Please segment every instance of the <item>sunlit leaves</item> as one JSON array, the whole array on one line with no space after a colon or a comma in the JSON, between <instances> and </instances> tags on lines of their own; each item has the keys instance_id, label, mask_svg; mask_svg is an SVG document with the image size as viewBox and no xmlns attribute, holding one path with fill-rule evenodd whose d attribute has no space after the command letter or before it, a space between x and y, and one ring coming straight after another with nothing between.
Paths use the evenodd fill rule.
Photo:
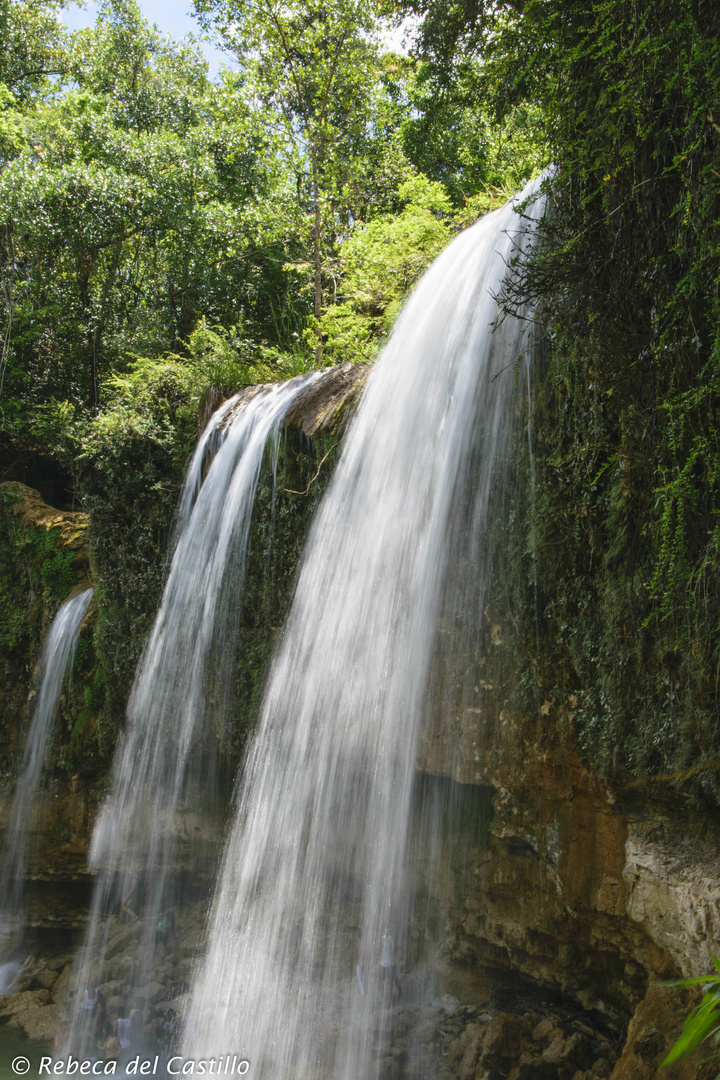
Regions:
<instances>
[{"instance_id":1,"label":"sunlit leaves","mask_svg":"<svg viewBox=\"0 0 720 1080\"><path fill-rule=\"evenodd\" d=\"M346 354L358 359L369 359L377 348L379 338L389 331L403 299L427 267L447 243L451 235L451 204L442 184L429 181L423 175L415 175L401 185L397 195L402 207L399 213L378 215L365 224L358 224L342 247L340 255L342 304L338 309L331 307L324 316L322 326L329 352L339 358Z\"/></svg>"},{"instance_id":2,"label":"sunlit leaves","mask_svg":"<svg viewBox=\"0 0 720 1080\"><path fill-rule=\"evenodd\" d=\"M40 89L49 77L64 73L67 67L67 58L64 33L54 14L61 5L60 0L0 0L0 83L4 83L19 100L25 100Z\"/></svg>"}]
</instances>

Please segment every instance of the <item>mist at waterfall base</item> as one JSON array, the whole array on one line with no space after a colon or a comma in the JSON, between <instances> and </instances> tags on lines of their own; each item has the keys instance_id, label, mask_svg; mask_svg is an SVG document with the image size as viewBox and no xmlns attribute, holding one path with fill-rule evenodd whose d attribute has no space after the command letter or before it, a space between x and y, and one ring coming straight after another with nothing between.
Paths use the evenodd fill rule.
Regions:
<instances>
[{"instance_id":1,"label":"mist at waterfall base","mask_svg":"<svg viewBox=\"0 0 720 1080\"><path fill-rule=\"evenodd\" d=\"M0 958L5 958L20 942L23 919L23 883L34 804L40 781L48 743L57 711L65 673L71 668L83 621L93 595L93 588L88 588L73 595L60 607L48 630L40 662L41 682L32 713L20 774L0 855L2 878L0 885ZM0 993L10 992L20 969L20 964L8 961L0 966Z\"/></svg>"},{"instance_id":2,"label":"mist at waterfall base","mask_svg":"<svg viewBox=\"0 0 720 1080\"><path fill-rule=\"evenodd\" d=\"M344 444L343 453L308 540L291 613L271 670L258 729L248 755L210 920L208 950L196 976L184 1054L198 1059L238 1052L260 1077L366 1077L377 1074L376 1035L397 994L397 964L402 959L408 981L409 928L422 926L408 869L408 845L418 742L427 711L431 667L438 651L439 622L464 619L468 602L481 614L490 567L483 544L491 493L508 457L514 416L515 370L527 341L528 321L508 317L498 322L497 300L510 262L533 244L532 220L543 212L544 200L529 187L520 198L536 200L519 215L512 204L480 220L451 244L416 287L374 369Z\"/></svg>"}]
</instances>

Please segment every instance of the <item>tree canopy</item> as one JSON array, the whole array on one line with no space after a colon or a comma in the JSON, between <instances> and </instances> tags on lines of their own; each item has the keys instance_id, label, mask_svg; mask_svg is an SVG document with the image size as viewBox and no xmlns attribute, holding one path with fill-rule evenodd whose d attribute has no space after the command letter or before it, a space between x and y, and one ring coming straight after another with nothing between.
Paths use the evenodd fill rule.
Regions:
<instances>
[{"instance_id":1,"label":"tree canopy","mask_svg":"<svg viewBox=\"0 0 720 1080\"><path fill-rule=\"evenodd\" d=\"M99 408L113 392L113 379L138 358L189 357L191 335L203 325L236 343L238 362L276 367L278 377L347 355L371 359L402 297L461 220L469 220L468 201L480 191L490 198L538 165L532 154L504 170L488 165L487 126L464 117L461 154L452 177L426 150L447 123L422 96L419 62L394 54L382 45L383 16L370 0L335 0L317 5L205 0L196 5L203 23L239 61L239 71L225 71L212 83L198 47L166 39L143 19L135 0L103 0L94 27L70 34L62 29L53 0L3 0L0 59L0 269L5 312L0 391L3 431L28 433L28 418L63 401L83 410ZM457 171L467 166L468 184L457 184Z\"/></svg>"}]
</instances>

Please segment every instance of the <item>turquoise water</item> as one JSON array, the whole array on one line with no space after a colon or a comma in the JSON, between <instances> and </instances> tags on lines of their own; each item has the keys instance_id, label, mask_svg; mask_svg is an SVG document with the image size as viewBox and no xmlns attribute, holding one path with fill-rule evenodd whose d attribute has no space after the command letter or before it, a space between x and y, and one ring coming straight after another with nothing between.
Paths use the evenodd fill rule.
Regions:
<instances>
[{"instance_id":1,"label":"turquoise water","mask_svg":"<svg viewBox=\"0 0 720 1080\"><path fill-rule=\"evenodd\" d=\"M12 1062L20 1056L27 1058L30 1063L30 1068L25 1075L31 1080L35 1080L38 1076L41 1056L52 1053L52 1047L50 1043L27 1039L18 1028L5 1026L0 1026L0 1080L11 1080L17 1076L12 1069Z\"/></svg>"}]
</instances>

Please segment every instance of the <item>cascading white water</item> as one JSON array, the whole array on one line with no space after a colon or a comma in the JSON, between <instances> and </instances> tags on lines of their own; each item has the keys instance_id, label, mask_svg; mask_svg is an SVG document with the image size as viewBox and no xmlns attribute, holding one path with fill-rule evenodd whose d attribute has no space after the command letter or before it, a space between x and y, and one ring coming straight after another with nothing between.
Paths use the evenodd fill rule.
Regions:
<instances>
[{"instance_id":1,"label":"cascading white water","mask_svg":"<svg viewBox=\"0 0 720 1080\"><path fill-rule=\"evenodd\" d=\"M33 806L41 775L48 741L57 710L65 673L72 664L83 621L93 595L93 589L89 588L73 595L60 607L49 628L41 659L42 678L27 737L23 763L0 856L2 871L2 884L0 888L0 912L5 923L17 923L21 912L24 872Z\"/></svg>"},{"instance_id":2,"label":"cascading white water","mask_svg":"<svg viewBox=\"0 0 720 1080\"><path fill-rule=\"evenodd\" d=\"M145 939L150 946L161 906L169 903L168 885L173 869L178 811L186 804L195 810L208 780L203 774L209 744L217 741L215 731L208 732L207 681L211 666L217 684L229 682L233 652L223 647L233 619L238 614L253 503L266 446L292 402L316 375L312 374L279 386L260 387L225 403L212 417L199 443L187 475L175 532L176 543L160 608L137 671L128 706L126 729L115 756L112 789L100 812L91 843L90 864L99 872L94 892L89 929L79 965L79 985L92 986L99 982L109 924L102 917L133 890L133 878L140 878L144 891ZM149 966L153 950L146 950ZM142 967L137 976L142 983Z\"/></svg>"},{"instance_id":3,"label":"cascading white water","mask_svg":"<svg viewBox=\"0 0 720 1080\"><path fill-rule=\"evenodd\" d=\"M426 274L409 300L373 373L344 445L343 455L311 531L288 625L274 661L259 726L241 781L236 822L228 844L211 917L209 948L194 986L190 1031L182 1053L195 1059L237 1055L250 1061L254 1077L368 1077L374 1074L372 1040L389 988L376 989L375 976L383 951L398 950L407 917L404 873L415 760L455 513L462 510L477 540L486 525L490 489L510 442L514 366L522 350L523 320L506 318L491 332L507 264L532 243L532 231L510 203L459 236ZM540 216L544 203L538 195L525 216Z\"/></svg>"}]
</instances>

